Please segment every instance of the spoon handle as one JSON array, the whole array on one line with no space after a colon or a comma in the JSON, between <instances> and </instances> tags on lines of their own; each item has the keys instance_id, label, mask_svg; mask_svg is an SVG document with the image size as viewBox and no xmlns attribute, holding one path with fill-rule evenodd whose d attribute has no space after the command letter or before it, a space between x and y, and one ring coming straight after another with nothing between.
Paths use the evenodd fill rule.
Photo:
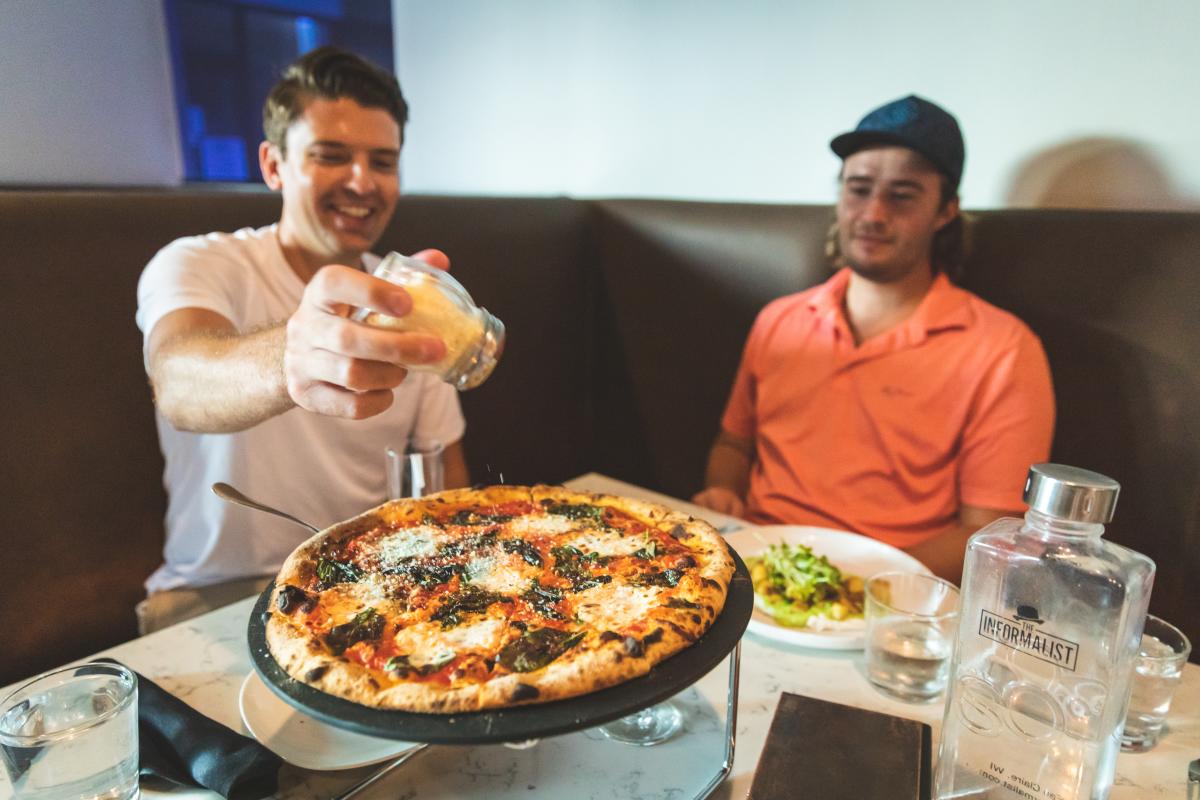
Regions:
<instances>
[{"instance_id":1,"label":"spoon handle","mask_svg":"<svg viewBox=\"0 0 1200 800\"><path fill-rule=\"evenodd\" d=\"M318 528L285 512L253 500L243 494L232 486L222 482L212 484L212 491L223 500L275 515L300 525L315 533L320 532Z\"/></svg>"}]
</instances>

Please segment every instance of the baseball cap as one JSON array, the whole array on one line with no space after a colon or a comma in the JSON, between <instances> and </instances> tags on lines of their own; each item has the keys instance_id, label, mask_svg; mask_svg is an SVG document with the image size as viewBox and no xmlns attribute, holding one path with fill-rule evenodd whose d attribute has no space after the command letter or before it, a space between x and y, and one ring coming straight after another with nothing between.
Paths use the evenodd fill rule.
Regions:
<instances>
[{"instance_id":1,"label":"baseball cap","mask_svg":"<svg viewBox=\"0 0 1200 800\"><path fill-rule=\"evenodd\" d=\"M894 144L907 147L921 154L949 178L954 188L958 187L962 175L965 153L963 137L956 118L935 103L915 95L911 95L890 102L868 113L858 124L854 130L835 137L829 144L833 152L843 159L869 145L882 144Z\"/></svg>"}]
</instances>

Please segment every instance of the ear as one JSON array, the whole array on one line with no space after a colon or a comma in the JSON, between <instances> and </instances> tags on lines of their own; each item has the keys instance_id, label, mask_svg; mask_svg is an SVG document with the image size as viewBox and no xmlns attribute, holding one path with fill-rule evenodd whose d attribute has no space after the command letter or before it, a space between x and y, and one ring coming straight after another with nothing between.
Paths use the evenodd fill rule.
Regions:
<instances>
[{"instance_id":1,"label":"ear","mask_svg":"<svg viewBox=\"0 0 1200 800\"><path fill-rule=\"evenodd\" d=\"M273 191L281 191L283 184L280 172L280 164L284 159L278 147L268 141L263 140L260 144L258 153L260 169L265 184Z\"/></svg>"},{"instance_id":2,"label":"ear","mask_svg":"<svg viewBox=\"0 0 1200 800\"><path fill-rule=\"evenodd\" d=\"M959 216L960 208L959 198L955 197L946 203L939 211L936 220L935 230L939 231L952 221Z\"/></svg>"}]
</instances>

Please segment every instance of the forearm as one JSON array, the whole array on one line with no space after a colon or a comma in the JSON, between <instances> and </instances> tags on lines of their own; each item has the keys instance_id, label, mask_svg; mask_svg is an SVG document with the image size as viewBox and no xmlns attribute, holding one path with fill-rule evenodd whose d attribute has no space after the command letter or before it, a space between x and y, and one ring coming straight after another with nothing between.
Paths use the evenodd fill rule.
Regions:
<instances>
[{"instance_id":1,"label":"forearm","mask_svg":"<svg viewBox=\"0 0 1200 800\"><path fill-rule=\"evenodd\" d=\"M960 510L958 519L954 525L944 532L915 546L906 548L907 552L927 566L934 574L957 585L961 582L966 546L971 536L990 523L1014 512L973 506L962 506Z\"/></svg>"},{"instance_id":2,"label":"forearm","mask_svg":"<svg viewBox=\"0 0 1200 800\"><path fill-rule=\"evenodd\" d=\"M246 334L215 331L192 331L165 342L159 347L150 364L150 374L157 408L176 429L201 433L228 433L248 429L295 406L287 390L283 368L285 326L280 324Z\"/></svg>"},{"instance_id":3,"label":"forearm","mask_svg":"<svg viewBox=\"0 0 1200 800\"><path fill-rule=\"evenodd\" d=\"M744 499L749 487L749 478L753 460L753 446L751 442L741 440L722 432L717 438L710 452L705 475L705 488L718 487L728 489Z\"/></svg>"},{"instance_id":4,"label":"forearm","mask_svg":"<svg viewBox=\"0 0 1200 800\"><path fill-rule=\"evenodd\" d=\"M969 530L961 523L953 528L935 537L910 548L906 548L906 552L920 561L936 575L956 585L960 585L962 573L966 542L974 530Z\"/></svg>"}]
</instances>

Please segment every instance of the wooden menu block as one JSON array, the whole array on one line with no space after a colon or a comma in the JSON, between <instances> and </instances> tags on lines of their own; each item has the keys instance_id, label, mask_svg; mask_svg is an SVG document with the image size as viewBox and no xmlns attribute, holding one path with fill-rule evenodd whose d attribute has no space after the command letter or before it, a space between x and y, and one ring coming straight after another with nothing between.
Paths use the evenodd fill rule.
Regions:
<instances>
[{"instance_id":1,"label":"wooden menu block","mask_svg":"<svg viewBox=\"0 0 1200 800\"><path fill-rule=\"evenodd\" d=\"M755 773L748 797L752 800L791 800L802 797L834 800L929 800L931 791L931 726L920 722L785 692L781 695Z\"/></svg>"}]
</instances>

